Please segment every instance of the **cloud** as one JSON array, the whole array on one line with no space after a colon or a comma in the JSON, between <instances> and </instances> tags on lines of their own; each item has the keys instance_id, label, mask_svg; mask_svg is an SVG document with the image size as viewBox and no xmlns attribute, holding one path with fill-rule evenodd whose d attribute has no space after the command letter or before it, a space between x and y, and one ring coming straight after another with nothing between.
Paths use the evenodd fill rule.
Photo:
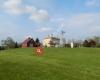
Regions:
<instances>
[{"instance_id":1,"label":"cloud","mask_svg":"<svg viewBox=\"0 0 100 80\"><path fill-rule=\"evenodd\" d=\"M18 30L19 32L21 28L19 28L19 27L9 23L8 24L4 24L3 22L2 26L3 26L0 30L0 35L1 39L0 40L5 38L9 36L11 37L15 37L16 38L19 34L20 36L20 31L18 34Z\"/></svg>"},{"instance_id":2,"label":"cloud","mask_svg":"<svg viewBox=\"0 0 100 80\"><path fill-rule=\"evenodd\" d=\"M22 0L6 0L3 5L7 13L13 14L17 14L17 15L22 13L23 11L22 7L21 6Z\"/></svg>"},{"instance_id":3,"label":"cloud","mask_svg":"<svg viewBox=\"0 0 100 80\"><path fill-rule=\"evenodd\" d=\"M70 26L81 27L92 23L93 21L94 23L94 19L95 15L94 14L86 13L82 13L84 14L79 14L74 16L70 18L68 22L68 26ZM96 17L97 17L97 16L96 15Z\"/></svg>"},{"instance_id":4,"label":"cloud","mask_svg":"<svg viewBox=\"0 0 100 80\"><path fill-rule=\"evenodd\" d=\"M43 28L39 28L35 31L38 32L49 32L53 29L49 27L41 27Z\"/></svg>"},{"instance_id":5,"label":"cloud","mask_svg":"<svg viewBox=\"0 0 100 80\"><path fill-rule=\"evenodd\" d=\"M25 12L28 13L35 13L37 10L37 8L33 6L25 6Z\"/></svg>"},{"instance_id":6,"label":"cloud","mask_svg":"<svg viewBox=\"0 0 100 80\"><path fill-rule=\"evenodd\" d=\"M64 28L63 26L64 30L65 30L70 33L75 34L73 35L78 35L82 36L82 35L86 36L97 35L99 34L100 36L100 33L97 32L100 32L100 20L99 22L100 17L100 13L81 13L83 14L79 14L72 16L68 21L67 19L64 23Z\"/></svg>"},{"instance_id":7,"label":"cloud","mask_svg":"<svg viewBox=\"0 0 100 80\"><path fill-rule=\"evenodd\" d=\"M49 19L49 16L47 11L45 10L37 10L37 11L32 13L32 15L28 18L35 21L39 23L46 21L50 20Z\"/></svg>"},{"instance_id":8,"label":"cloud","mask_svg":"<svg viewBox=\"0 0 100 80\"><path fill-rule=\"evenodd\" d=\"M100 0L89 0L86 2L86 6L93 7L100 7Z\"/></svg>"},{"instance_id":9,"label":"cloud","mask_svg":"<svg viewBox=\"0 0 100 80\"><path fill-rule=\"evenodd\" d=\"M30 14L29 19L39 23L49 20L49 15L47 11L42 9L37 9L36 7L27 5L27 6L22 4L22 0L8 0L4 1L4 5L3 3L4 9L5 9L7 13L12 14L18 15L23 14L29 14L29 16Z\"/></svg>"}]
</instances>

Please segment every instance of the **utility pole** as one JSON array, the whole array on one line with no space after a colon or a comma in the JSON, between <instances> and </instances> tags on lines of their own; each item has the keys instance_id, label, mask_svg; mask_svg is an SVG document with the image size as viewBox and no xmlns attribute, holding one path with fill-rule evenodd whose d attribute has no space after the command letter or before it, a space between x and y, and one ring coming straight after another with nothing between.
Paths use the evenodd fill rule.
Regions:
<instances>
[{"instance_id":1,"label":"utility pole","mask_svg":"<svg viewBox=\"0 0 100 80\"><path fill-rule=\"evenodd\" d=\"M66 32L62 30L61 33L61 34L63 37L65 33Z\"/></svg>"},{"instance_id":2,"label":"utility pole","mask_svg":"<svg viewBox=\"0 0 100 80\"><path fill-rule=\"evenodd\" d=\"M60 46L63 47L64 47L64 46L66 42L65 38L64 37L65 31L63 29L61 32L60 42Z\"/></svg>"}]
</instances>

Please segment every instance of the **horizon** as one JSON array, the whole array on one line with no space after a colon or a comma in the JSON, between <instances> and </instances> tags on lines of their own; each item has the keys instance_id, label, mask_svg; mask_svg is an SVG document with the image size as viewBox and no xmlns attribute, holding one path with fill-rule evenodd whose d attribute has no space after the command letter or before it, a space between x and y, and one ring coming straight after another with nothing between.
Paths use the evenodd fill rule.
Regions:
<instances>
[{"instance_id":1,"label":"horizon","mask_svg":"<svg viewBox=\"0 0 100 80\"><path fill-rule=\"evenodd\" d=\"M11 37L15 40L17 41L21 41L25 39L26 37L30 35L34 38L38 38L41 40L48 35L52 34L56 35L60 35L60 33L63 29L66 33L65 36L67 40L72 39L80 39L82 40L87 38L88 37L96 36L100 36L100 15L100 0L62 0L24 0L1 0L0 3L0 40L6 39L7 37Z\"/></svg>"}]
</instances>

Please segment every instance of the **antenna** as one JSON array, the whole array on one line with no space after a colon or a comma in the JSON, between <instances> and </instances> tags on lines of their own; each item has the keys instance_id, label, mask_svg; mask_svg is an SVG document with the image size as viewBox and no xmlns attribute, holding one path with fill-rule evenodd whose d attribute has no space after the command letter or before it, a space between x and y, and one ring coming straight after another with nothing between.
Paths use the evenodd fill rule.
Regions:
<instances>
[{"instance_id":1,"label":"antenna","mask_svg":"<svg viewBox=\"0 0 100 80\"><path fill-rule=\"evenodd\" d=\"M66 33L63 29L61 32L62 37L65 33Z\"/></svg>"}]
</instances>

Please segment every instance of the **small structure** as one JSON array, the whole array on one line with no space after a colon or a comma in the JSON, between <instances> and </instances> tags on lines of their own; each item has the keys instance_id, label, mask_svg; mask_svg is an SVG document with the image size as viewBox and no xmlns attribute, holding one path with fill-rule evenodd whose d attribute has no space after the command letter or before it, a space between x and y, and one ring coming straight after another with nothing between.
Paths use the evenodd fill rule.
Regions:
<instances>
[{"instance_id":1,"label":"small structure","mask_svg":"<svg viewBox=\"0 0 100 80\"><path fill-rule=\"evenodd\" d=\"M74 43L72 42L70 44L72 49L73 47L74 49Z\"/></svg>"},{"instance_id":2,"label":"small structure","mask_svg":"<svg viewBox=\"0 0 100 80\"><path fill-rule=\"evenodd\" d=\"M27 39L23 41L22 46L22 48L31 47L35 47L35 42L33 38L29 37Z\"/></svg>"},{"instance_id":3,"label":"small structure","mask_svg":"<svg viewBox=\"0 0 100 80\"><path fill-rule=\"evenodd\" d=\"M50 36L46 37L43 41L43 46L48 47L58 47L60 43L60 39L56 37Z\"/></svg>"}]
</instances>

